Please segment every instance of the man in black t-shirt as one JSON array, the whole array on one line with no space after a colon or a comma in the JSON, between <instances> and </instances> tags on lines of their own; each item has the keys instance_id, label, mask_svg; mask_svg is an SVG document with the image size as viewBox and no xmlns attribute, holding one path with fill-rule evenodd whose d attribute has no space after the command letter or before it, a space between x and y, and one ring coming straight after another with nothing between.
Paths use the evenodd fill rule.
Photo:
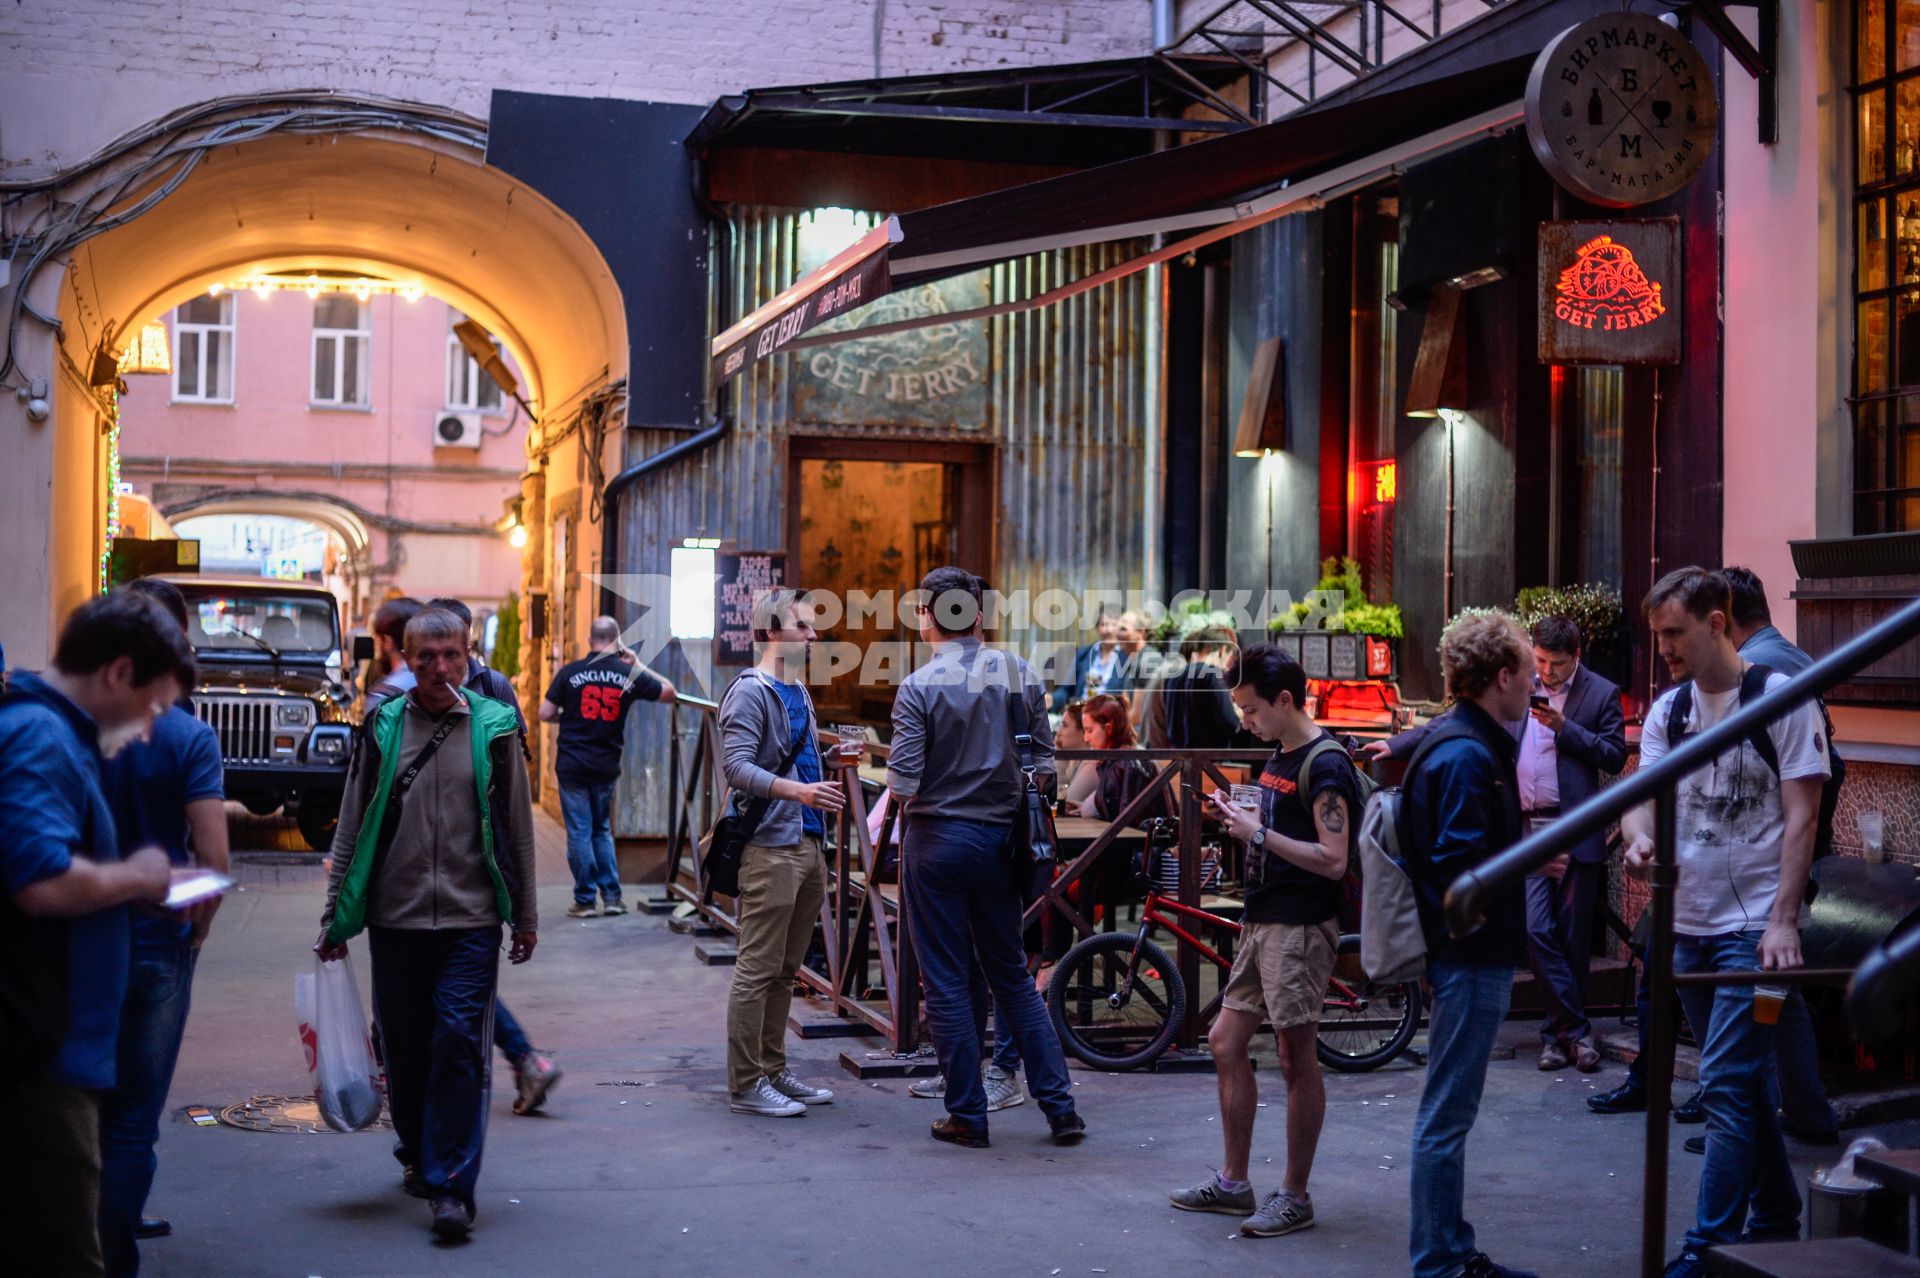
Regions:
<instances>
[{"instance_id":1,"label":"man in black t-shirt","mask_svg":"<svg viewBox=\"0 0 1920 1278\"><path fill-rule=\"evenodd\" d=\"M613 617L601 616L590 625L590 655L560 668L552 679L539 710L540 721L559 724L555 766L567 836L569 865L573 875L575 903L567 912L569 917L593 917L596 888L607 916L624 913L611 827L613 787L620 775L625 720L636 700L674 701L675 688L639 662L632 653L619 647L619 626Z\"/></svg>"},{"instance_id":2,"label":"man in black t-shirt","mask_svg":"<svg viewBox=\"0 0 1920 1278\"><path fill-rule=\"evenodd\" d=\"M1244 932L1208 1041L1218 1076L1225 1155L1220 1171L1198 1186L1169 1195L1176 1208L1250 1217L1240 1228L1248 1236L1274 1236L1310 1227L1315 1221L1307 1184L1325 1112L1325 1094L1316 1053L1317 1027L1337 950L1338 930L1334 921L1348 859L1349 832L1358 821L1360 784L1349 755L1303 712L1307 681L1301 665L1275 647L1261 643L1243 651L1225 673L1244 726L1276 747L1260 778L1260 812L1237 809L1220 790L1209 795L1210 811L1247 850ZM1264 1020L1275 1029L1287 1095L1287 1160L1284 1184L1257 1204L1247 1177L1258 1090L1247 1047Z\"/></svg>"}]
</instances>

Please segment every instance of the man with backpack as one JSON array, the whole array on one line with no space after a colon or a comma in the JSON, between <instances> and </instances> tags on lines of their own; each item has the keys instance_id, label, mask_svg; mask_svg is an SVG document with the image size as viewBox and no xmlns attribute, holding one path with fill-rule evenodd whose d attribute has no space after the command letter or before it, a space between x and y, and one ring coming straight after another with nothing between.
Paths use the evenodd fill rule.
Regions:
<instances>
[{"instance_id":1,"label":"man with backpack","mask_svg":"<svg viewBox=\"0 0 1920 1278\"><path fill-rule=\"evenodd\" d=\"M1517 884L1487 901L1484 926L1466 938L1450 936L1442 904L1453 880L1518 842L1524 829L1517 772L1519 744L1508 725L1527 719L1536 665L1529 637L1512 618L1497 612L1477 612L1457 618L1442 633L1439 650L1446 688L1456 705L1418 747L1406 773L1398 807L1397 843L1413 892L1431 992L1428 1066L1413 1131L1410 1254L1414 1278L1535 1278L1497 1263L1477 1248L1473 1226L1465 1219L1465 1145L1479 1110L1491 1052L1509 1007L1514 968L1526 958L1526 913L1523 889Z\"/></svg>"},{"instance_id":2,"label":"man with backpack","mask_svg":"<svg viewBox=\"0 0 1920 1278\"><path fill-rule=\"evenodd\" d=\"M1825 1093L1811 1016L1798 988L1790 989L1776 1029L1775 1053L1784 1126L1789 1134L1814 1143L1832 1143L1838 1140L1838 1122ZM1742 659L1790 677L1812 665L1812 657L1790 641L1772 623L1764 584L1751 569L1736 566L1721 570L1729 582L1732 610L1727 630ZM1830 776L1822 787L1812 855L1816 863L1831 852L1834 818L1846 768L1832 738L1832 724L1822 705L1821 720L1826 733Z\"/></svg>"},{"instance_id":3,"label":"man with backpack","mask_svg":"<svg viewBox=\"0 0 1920 1278\"><path fill-rule=\"evenodd\" d=\"M802 1082L788 1066L785 1044L795 976L809 946L826 891L825 816L840 811L846 801L840 782L823 778L816 715L806 685L809 653L816 637L814 605L797 589L779 586L754 601L752 614L758 661L730 685L719 708L722 768L732 793L731 812L748 827L739 863L738 943L727 1008L728 1086L731 1112L766 1117L801 1117L809 1106L831 1103L834 1092Z\"/></svg>"},{"instance_id":4,"label":"man with backpack","mask_svg":"<svg viewBox=\"0 0 1920 1278\"><path fill-rule=\"evenodd\" d=\"M1675 971L1680 972L1747 972L1802 967L1800 935L1821 790L1829 774L1826 730L1818 705L1806 702L1676 782ZM1667 1272L1669 1278L1693 1278L1706 1272L1705 1251L1747 1236L1756 1241L1797 1238L1801 1205L1778 1119L1773 1024L1758 1018L1754 985L1689 986L1680 990L1688 1021L1701 1039L1702 1102L1709 1121L1695 1223ZM1688 566L1657 581L1643 605L1662 657L1679 685L1655 701L1645 720L1641 748L1643 769L1786 680L1786 676L1742 659L1731 638L1732 593L1725 575ZM1621 820L1629 872L1644 873L1654 860L1654 819L1651 804L1627 813Z\"/></svg>"},{"instance_id":5,"label":"man with backpack","mask_svg":"<svg viewBox=\"0 0 1920 1278\"><path fill-rule=\"evenodd\" d=\"M1317 1055L1318 1024L1337 952L1339 931L1335 922L1348 863L1348 842L1371 787L1357 771L1345 748L1305 713L1306 675L1299 663L1273 645L1257 644L1242 651L1224 675L1241 720L1255 736L1275 747L1260 777L1261 805L1257 814L1235 806L1221 790L1208 795L1212 812L1247 849L1247 891L1239 949L1207 1041L1217 1073L1225 1151L1221 1170L1200 1185L1168 1195L1175 1208L1243 1216L1243 1236L1276 1236L1311 1227L1316 1221L1307 1183L1325 1115L1325 1093ZM1247 1048L1264 1021L1274 1028L1287 1098L1287 1159L1283 1183L1257 1204L1248 1176L1258 1089Z\"/></svg>"}]
</instances>

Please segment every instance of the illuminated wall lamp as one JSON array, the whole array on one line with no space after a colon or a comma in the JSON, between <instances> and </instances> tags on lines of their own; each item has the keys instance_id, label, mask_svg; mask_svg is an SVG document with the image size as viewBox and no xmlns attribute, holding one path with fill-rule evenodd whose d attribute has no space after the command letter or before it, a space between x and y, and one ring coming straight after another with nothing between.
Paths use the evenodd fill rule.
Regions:
<instances>
[{"instance_id":1,"label":"illuminated wall lamp","mask_svg":"<svg viewBox=\"0 0 1920 1278\"><path fill-rule=\"evenodd\" d=\"M1236 457L1255 458L1288 447L1281 337L1264 339L1255 350L1233 439L1233 452Z\"/></svg>"},{"instance_id":2,"label":"illuminated wall lamp","mask_svg":"<svg viewBox=\"0 0 1920 1278\"><path fill-rule=\"evenodd\" d=\"M1430 296L1404 408L1405 416L1417 418L1436 418L1443 409L1464 411L1468 405L1468 381L1461 288L1450 281L1437 286Z\"/></svg>"},{"instance_id":3,"label":"illuminated wall lamp","mask_svg":"<svg viewBox=\"0 0 1920 1278\"><path fill-rule=\"evenodd\" d=\"M136 337L119 358L118 371L122 374L167 374L172 372L167 326L160 322L150 322L141 326Z\"/></svg>"}]
</instances>

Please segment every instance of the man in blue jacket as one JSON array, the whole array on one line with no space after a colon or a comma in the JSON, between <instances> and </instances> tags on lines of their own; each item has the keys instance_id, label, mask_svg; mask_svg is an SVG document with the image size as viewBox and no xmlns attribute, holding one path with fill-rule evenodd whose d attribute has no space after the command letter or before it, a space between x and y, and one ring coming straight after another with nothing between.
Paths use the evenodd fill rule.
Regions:
<instances>
[{"instance_id":1,"label":"man in blue jacket","mask_svg":"<svg viewBox=\"0 0 1920 1278\"><path fill-rule=\"evenodd\" d=\"M97 1219L101 1172L99 1119L101 1095L115 1084L120 1013L129 975L129 903L159 903L167 894L171 867L164 851L146 847L123 859L101 781L101 760L149 733L155 717L193 686L193 661L184 634L154 603L134 593L120 592L84 604L67 620L57 643L53 667L43 674L15 673L0 709L0 1094L6 1095L9 1124L7 1157L0 1159L0 1234L40 1256L34 1272L93 1275L104 1273Z\"/></svg>"},{"instance_id":2,"label":"man in blue jacket","mask_svg":"<svg viewBox=\"0 0 1920 1278\"><path fill-rule=\"evenodd\" d=\"M1525 958L1525 901L1518 886L1489 900L1484 927L1464 939L1450 937L1443 914L1444 893L1457 877L1519 841L1523 828L1517 773L1518 741L1506 725L1526 719L1536 664L1526 633L1504 613L1478 613L1455 619L1441 636L1440 655L1447 688L1457 705L1416 751L1404 782L1399 839L1427 946L1431 1004L1428 1067L1413 1134L1411 1258L1414 1278L1535 1278L1496 1263L1476 1247L1474 1229L1464 1216L1464 1145L1478 1113L1492 1047L1509 1008L1513 970Z\"/></svg>"}]
</instances>

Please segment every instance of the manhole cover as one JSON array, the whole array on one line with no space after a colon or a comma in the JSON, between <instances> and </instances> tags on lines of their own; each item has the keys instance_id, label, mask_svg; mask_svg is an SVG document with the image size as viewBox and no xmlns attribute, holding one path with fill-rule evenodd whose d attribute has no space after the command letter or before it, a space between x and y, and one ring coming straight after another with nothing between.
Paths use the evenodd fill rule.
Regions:
<instances>
[{"instance_id":1,"label":"manhole cover","mask_svg":"<svg viewBox=\"0 0 1920 1278\"><path fill-rule=\"evenodd\" d=\"M222 1123L244 1130L292 1134L334 1134L321 1117L316 1101L311 1095L293 1096L268 1094L257 1096L222 1109L218 1116ZM391 1124L384 1112L368 1129L391 1129Z\"/></svg>"}]
</instances>

